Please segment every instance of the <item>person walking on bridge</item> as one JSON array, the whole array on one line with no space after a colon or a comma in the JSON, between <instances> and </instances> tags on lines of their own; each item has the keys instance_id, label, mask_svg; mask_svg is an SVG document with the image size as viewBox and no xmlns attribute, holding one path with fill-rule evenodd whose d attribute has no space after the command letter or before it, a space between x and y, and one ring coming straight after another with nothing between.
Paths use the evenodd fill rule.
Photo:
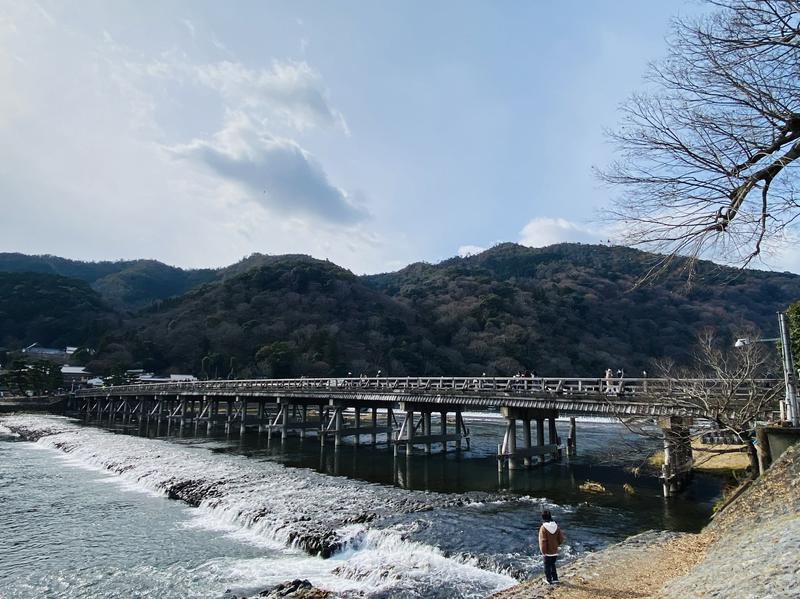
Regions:
<instances>
[{"instance_id":1,"label":"person walking on bridge","mask_svg":"<svg viewBox=\"0 0 800 599\"><path fill-rule=\"evenodd\" d=\"M541 516L543 522L539 530L538 537L539 547L544 558L545 580L550 585L559 583L556 567L556 562L558 554L558 550L564 539L563 534L557 523L552 520L552 516L550 510L543 510Z\"/></svg>"}]
</instances>

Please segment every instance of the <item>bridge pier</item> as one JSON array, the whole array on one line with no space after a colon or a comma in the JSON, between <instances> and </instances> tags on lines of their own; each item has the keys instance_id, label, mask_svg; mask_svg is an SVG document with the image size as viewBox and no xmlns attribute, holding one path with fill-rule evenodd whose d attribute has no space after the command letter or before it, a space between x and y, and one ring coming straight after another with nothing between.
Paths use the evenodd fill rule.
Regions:
<instances>
[{"instance_id":1,"label":"bridge pier","mask_svg":"<svg viewBox=\"0 0 800 599\"><path fill-rule=\"evenodd\" d=\"M575 417L570 417L569 422L569 432L567 442L567 453L568 457L574 457L576 454L576 421Z\"/></svg>"},{"instance_id":2,"label":"bridge pier","mask_svg":"<svg viewBox=\"0 0 800 599\"><path fill-rule=\"evenodd\" d=\"M560 458L560 452L556 427L557 411L532 408L501 407L501 413L506 419L507 425L502 444L498 445L497 459L499 473L505 469L516 470L521 466L526 468L532 466L534 458L538 459L540 464L545 464L547 454L554 460ZM517 448L517 420L521 420L523 425L523 447ZM536 423L536 446L531 446L532 436L531 423L533 419ZM548 420L549 438L549 443L545 445L544 423Z\"/></svg>"},{"instance_id":3,"label":"bridge pier","mask_svg":"<svg viewBox=\"0 0 800 599\"><path fill-rule=\"evenodd\" d=\"M664 497L670 497L675 495L683 489L691 476L693 462L691 440L689 428L693 419L685 417L661 417L658 422L663 434L664 452L664 460L661 477Z\"/></svg>"},{"instance_id":4,"label":"bridge pier","mask_svg":"<svg viewBox=\"0 0 800 599\"><path fill-rule=\"evenodd\" d=\"M412 452L415 445L422 445L426 455L430 455L433 444L440 444L442 453L448 452L448 442L455 442L457 451L461 450L461 443L464 438L469 445L469 433L464 425L461 413L462 406L458 405L426 404L422 403L400 402L400 409L406 413L405 418L394 440L395 445L394 452L398 456L400 448L405 448L406 456ZM432 412L438 412L441 417L439 434L434 434L432 426ZM448 434L447 421L447 415L450 411L455 413L455 431ZM415 413L419 413L420 419L415 422Z\"/></svg>"},{"instance_id":5,"label":"bridge pier","mask_svg":"<svg viewBox=\"0 0 800 599\"><path fill-rule=\"evenodd\" d=\"M393 413L392 408L393 402L387 401L374 401L330 400L327 411L328 415L321 423L321 443L324 444L327 437L334 436L334 445L337 447L343 444L345 438L352 437L354 446L361 445L361 435L370 435L372 444L378 444L378 434L387 433L387 444L392 442L391 436ZM371 420L368 426L364 426L362 418L362 411L365 407L372 410ZM386 410L386 420L383 426L379 423L378 412L379 407ZM350 427L345 417L345 412L353 408L353 419Z\"/></svg>"}]
</instances>

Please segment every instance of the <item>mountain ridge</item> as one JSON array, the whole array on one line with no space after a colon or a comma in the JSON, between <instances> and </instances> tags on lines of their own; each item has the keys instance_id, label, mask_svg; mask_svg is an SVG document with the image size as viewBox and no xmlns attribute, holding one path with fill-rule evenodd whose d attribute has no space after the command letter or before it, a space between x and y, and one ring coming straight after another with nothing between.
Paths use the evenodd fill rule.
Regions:
<instances>
[{"instance_id":1,"label":"mountain ridge","mask_svg":"<svg viewBox=\"0 0 800 599\"><path fill-rule=\"evenodd\" d=\"M93 369L107 370L117 365L145 367L156 370L189 370L204 376L324 375L383 371L395 374L511 374L521 369L535 369L537 373L597 376L609 367L636 372L650 368L654 359L668 358L685 364L698 331L712 327L722 339L745 329L773 329L774 313L800 298L800 276L789 273L728 269L703 261L697 267L702 277L689 288L679 266L656 283L635 285L659 256L629 248L580 244L561 244L535 249L507 242L473 256L447 259L437 264L415 263L393 272L359 276L328 261L304 255L253 255L225 268L194 271L163 270L151 261L108 262L83 277L95 276L93 290L110 307L120 324L100 334ZM21 269L19 255L0 254L0 275L8 263ZM15 342L45 340L16 335ZM55 257L48 257L41 269L51 266ZM8 337L0 336L0 345L9 343ZM203 274L191 278L185 272Z\"/></svg>"}]
</instances>

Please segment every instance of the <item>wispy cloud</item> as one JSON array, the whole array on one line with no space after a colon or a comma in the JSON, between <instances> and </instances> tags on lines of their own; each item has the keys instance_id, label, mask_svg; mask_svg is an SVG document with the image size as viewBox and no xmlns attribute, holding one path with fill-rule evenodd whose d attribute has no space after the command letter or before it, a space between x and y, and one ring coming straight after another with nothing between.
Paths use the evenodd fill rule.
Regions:
<instances>
[{"instance_id":1,"label":"wispy cloud","mask_svg":"<svg viewBox=\"0 0 800 599\"><path fill-rule=\"evenodd\" d=\"M597 243L602 240L603 232L597 229L591 229L584 225L562 218L555 218L537 217L528 222L520 232L519 243L530 247L541 247L558 243L569 242Z\"/></svg>"},{"instance_id":2,"label":"wispy cloud","mask_svg":"<svg viewBox=\"0 0 800 599\"><path fill-rule=\"evenodd\" d=\"M248 192L248 197L266 208L283 214L310 217L323 222L341 224L353 224L365 219L367 215L364 209L356 205L346 192L332 184L321 165L294 141L275 137L257 127L245 114L238 113L230 116L227 125L210 140L196 140L191 143L170 148L174 155L196 161L217 175L239 185Z\"/></svg>"},{"instance_id":3,"label":"wispy cloud","mask_svg":"<svg viewBox=\"0 0 800 599\"><path fill-rule=\"evenodd\" d=\"M321 126L340 127L344 132L348 131L343 115L332 106L320 75L305 62L291 62L274 61L270 69L250 69L239 62L222 61L214 63L194 66L192 70L197 82L217 91L232 109L246 112L253 118L270 122L278 121L300 131Z\"/></svg>"},{"instance_id":4,"label":"wispy cloud","mask_svg":"<svg viewBox=\"0 0 800 599\"><path fill-rule=\"evenodd\" d=\"M181 21L182 23L186 28L189 32L192 38L196 38L196 28L194 24L191 20L187 19L182 19Z\"/></svg>"}]
</instances>

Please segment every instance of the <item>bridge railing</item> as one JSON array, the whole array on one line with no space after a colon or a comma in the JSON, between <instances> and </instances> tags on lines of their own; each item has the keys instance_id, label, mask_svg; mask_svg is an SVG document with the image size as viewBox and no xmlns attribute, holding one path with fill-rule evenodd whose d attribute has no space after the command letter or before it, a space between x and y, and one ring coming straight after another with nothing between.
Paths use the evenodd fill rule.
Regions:
<instances>
[{"instance_id":1,"label":"bridge railing","mask_svg":"<svg viewBox=\"0 0 800 599\"><path fill-rule=\"evenodd\" d=\"M753 386L733 385L728 381L716 379L619 378L515 377L441 377L348 377L217 380L182 382L145 383L78 390L76 396L93 396L106 394L193 393L200 394L229 393L239 391L251 393L280 391L337 392L369 392L385 394L446 394L492 396L525 396L540 397L544 395L592 398L623 396L629 401L653 401L661 399L680 399L695 390L746 399L754 390ZM772 392L780 382L774 379L762 379L755 382L755 389L765 393Z\"/></svg>"}]
</instances>

